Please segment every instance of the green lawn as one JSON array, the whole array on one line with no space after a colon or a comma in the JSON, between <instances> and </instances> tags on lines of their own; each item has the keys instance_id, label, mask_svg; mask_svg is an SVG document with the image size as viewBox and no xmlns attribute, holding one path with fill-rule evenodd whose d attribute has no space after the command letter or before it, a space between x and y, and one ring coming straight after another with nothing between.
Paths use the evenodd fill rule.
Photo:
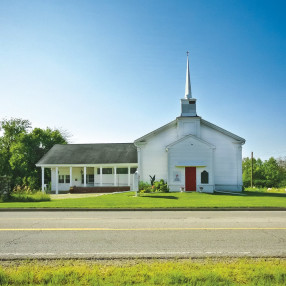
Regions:
<instances>
[{"instance_id":1,"label":"green lawn","mask_svg":"<svg viewBox=\"0 0 286 286\"><path fill-rule=\"evenodd\" d=\"M0 203L0 208L82 208L187 208L210 207L214 208L223 207L281 207L286 208L286 194L280 193L270 193L254 191L245 191L242 195L220 194L204 194L195 192L185 193L164 193L142 194L138 197L134 197L134 193L132 192L117 194L110 194L94 197L71 199L63 199L40 202L6 202Z\"/></svg>"},{"instance_id":2,"label":"green lawn","mask_svg":"<svg viewBox=\"0 0 286 286\"><path fill-rule=\"evenodd\" d=\"M211 286L218 285L286 285L286 259L254 259L250 258L236 259L222 258L224 259L174 260L165 261L163 260L153 260L149 261L137 259L131 260L89 261L70 260L52 261L54 260L40 261L35 260L29 261L0 261L0 285L198 285L207 285Z\"/></svg>"}]
</instances>

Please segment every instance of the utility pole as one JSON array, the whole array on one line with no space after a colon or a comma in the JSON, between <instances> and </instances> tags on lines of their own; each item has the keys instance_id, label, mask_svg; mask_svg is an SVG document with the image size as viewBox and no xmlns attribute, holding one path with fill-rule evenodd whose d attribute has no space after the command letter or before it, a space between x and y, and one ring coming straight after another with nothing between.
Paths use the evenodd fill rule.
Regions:
<instances>
[{"instance_id":1,"label":"utility pole","mask_svg":"<svg viewBox=\"0 0 286 286\"><path fill-rule=\"evenodd\" d=\"M253 188L253 152L251 152L251 188Z\"/></svg>"}]
</instances>

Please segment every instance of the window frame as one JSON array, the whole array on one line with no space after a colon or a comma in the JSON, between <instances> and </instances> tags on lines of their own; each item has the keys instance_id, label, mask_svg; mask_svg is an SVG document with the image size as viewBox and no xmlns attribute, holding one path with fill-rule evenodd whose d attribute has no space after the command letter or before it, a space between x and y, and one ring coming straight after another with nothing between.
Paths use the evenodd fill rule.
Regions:
<instances>
[{"instance_id":1,"label":"window frame","mask_svg":"<svg viewBox=\"0 0 286 286\"><path fill-rule=\"evenodd\" d=\"M209 172L208 172L205 170L201 172L201 184L209 184Z\"/></svg>"},{"instance_id":2,"label":"window frame","mask_svg":"<svg viewBox=\"0 0 286 286\"><path fill-rule=\"evenodd\" d=\"M65 183L65 175L58 175L58 183L62 183L60 184Z\"/></svg>"}]
</instances>

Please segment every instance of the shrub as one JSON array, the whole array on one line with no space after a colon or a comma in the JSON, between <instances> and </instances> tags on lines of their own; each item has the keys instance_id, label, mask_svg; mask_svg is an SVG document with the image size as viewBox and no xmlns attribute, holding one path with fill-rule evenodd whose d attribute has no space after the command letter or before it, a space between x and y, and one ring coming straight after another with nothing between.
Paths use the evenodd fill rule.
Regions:
<instances>
[{"instance_id":1,"label":"shrub","mask_svg":"<svg viewBox=\"0 0 286 286\"><path fill-rule=\"evenodd\" d=\"M139 184L139 189L140 193L160 192L164 193L169 192L169 188L166 182L162 179L159 181L154 181L153 185L151 187L151 184L144 182L141 181Z\"/></svg>"},{"instance_id":2,"label":"shrub","mask_svg":"<svg viewBox=\"0 0 286 286\"><path fill-rule=\"evenodd\" d=\"M153 191L156 192L160 192L164 193L169 192L169 188L167 184L167 182L166 182L162 179L159 181L155 181L153 187Z\"/></svg>"},{"instance_id":3,"label":"shrub","mask_svg":"<svg viewBox=\"0 0 286 286\"><path fill-rule=\"evenodd\" d=\"M13 188L12 194L31 194L33 193L30 187L26 185L21 185L23 186L17 185Z\"/></svg>"},{"instance_id":4,"label":"shrub","mask_svg":"<svg viewBox=\"0 0 286 286\"><path fill-rule=\"evenodd\" d=\"M34 202L49 201L51 200L50 195L49 195L40 191L36 191L38 192L30 193L16 193L18 192L12 193L12 194L10 198L7 198L3 200L5 201L16 202Z\"/></svg>"},{"instance_id":5,"label":"shrub","mask_svg":"<svg viewBox=\"0 0 286 286\"><path fill-rule=\"evenodd\" d=\"M142 193L150 193L152 190L152 188L150 184L146 182L140 181L139 184L139 192Z\"/></svg>"}]
</instances>

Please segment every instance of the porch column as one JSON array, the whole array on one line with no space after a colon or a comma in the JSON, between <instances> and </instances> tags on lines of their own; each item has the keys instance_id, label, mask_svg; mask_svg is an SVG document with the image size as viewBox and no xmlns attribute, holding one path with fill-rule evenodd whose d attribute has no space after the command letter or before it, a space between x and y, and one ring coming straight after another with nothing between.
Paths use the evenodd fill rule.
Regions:
<instances>
[{"instance_id":1,"label":"porch column","mask_svg":"<svg viewBox=\"0 0 286 286\"><path fill-rule=\"evenodd\" d=\"M130 165L128 168L128 186L132 185L131 184L130 175L131 177L130 170Z\"/></svg>"},{"instance_id":2,"label":"porch column","mask_svg":"<svg viewBox=\"0 0 286 286\"><path fill-rule=\"evenodd\" d=\"M41 167L42 173L42 192L46 191L44 189L44 167Z\"/></svg>"},{"instance_id":3,"label":"porch column","mask_svg":"<svg viewBox=\"0 0 286 286\"><path fill-rule=\"evenodd\" d=\"M84 187L86 187L86 165L84 168Z\"/></svg>"},{"instance_id":4,"label":"porch column","mask_svg":"<svg viewBox=\"0 0 286 286\"><path fill-rule=\"evenodd\" d=\"M94 186L96 186L96 179L95 181L96 175L96 167L94 167Z\"/></svg>"},{"instance_id":5,"label":"porch column","mask_svg":"<svg viewBox=\"0 0 286 286\"><path fill-rule=\"evenodd\" d=\"M70 186L71 188L73 183L72 174L72 167L70 167Z\"/></svg>"},{"instance_id":6,"label":"porch column","mask_svg":"<svg viewBox=\"0 0 286 286\"><path fill-rule=\"evenodd\" d=\"M58 187L59 176L58 171L58 167L56 167L56 194L60 193L59 192Z\"/></svg>"},{"instance_id":7,"label":"porch column","mask_svg":"<svg viewBox=\"0 0 286 286\"><path fill-rule=\"evenodd\" d=\"M118 185L117 184L117 176L116 172L117 168L115 166L114 168L114 186Z\"/></svg>"},{"instance_id":8,"label":"porch column","mask_svg":"<svg viewBox=\"0 0 286 286\"><path fill-rule=\"evenodd\" d=\"M99 183L101 187L102 185L102 168L100 165L100 170L99 179Z\"/></svg>"}]
</instances>

